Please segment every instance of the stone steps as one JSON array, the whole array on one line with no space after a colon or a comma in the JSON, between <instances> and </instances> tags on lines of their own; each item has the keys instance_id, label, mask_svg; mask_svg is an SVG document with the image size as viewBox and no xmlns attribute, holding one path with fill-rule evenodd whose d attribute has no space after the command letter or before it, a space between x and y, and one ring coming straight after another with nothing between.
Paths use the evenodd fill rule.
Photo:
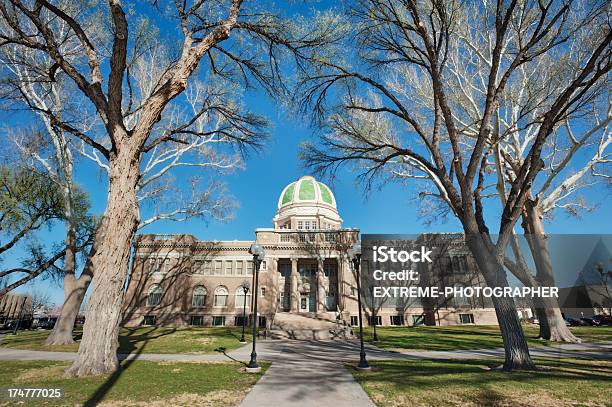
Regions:
<instances>
[{"instance_id":1,"label":"stone steps","mask_svg":"<svg viewBox=\"0 0 612 407\"><path fill-rule=\"evenodd\" d=\"M276 313L270 332L270 337L274 339L318 340L335 339L345 339L349 337L350 328L337 324L328 318L328 316L316 316L313 314L302 314Z\"/></svg>"}]
</instances>

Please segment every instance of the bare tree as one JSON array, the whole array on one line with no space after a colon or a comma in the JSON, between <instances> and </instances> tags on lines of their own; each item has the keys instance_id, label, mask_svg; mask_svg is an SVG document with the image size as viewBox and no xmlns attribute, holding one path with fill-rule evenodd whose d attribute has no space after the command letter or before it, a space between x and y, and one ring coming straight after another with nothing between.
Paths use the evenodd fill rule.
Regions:
<instances>
[{"instance_id":1,"label":"bare tree","mask_svg":"<svg viewBox=\"0 0 612 407\"><path fill-rule=\"evenodd\" d=\"M62 87L70 86L68 78L60 73L54 74L54 80L41 74L35 78L31 78L26 67L37 67L39 72L43 72L46 60L36 61L36 55L30 50L15 46L2 48L0 60L12 75L5 78L4 92L32 107L45 128L42 132L19 134L12 133L11 138L23 156L23 163L30 169L46 173L58 186L63 198L66 223L66 252L64 256L64 304L58 320L46 341L46 345L57 345L73 343L72 330L82 302L93 276L90 264L77 276L75 257L76 251L75 229L82 220L74 210L76 189L73 180L73 151L77 150L105 170L109 168L100 159L95 150L86 150L85 142L75 143L64 130L52 125L46 112L51 110L57 116L72 114L72 106L60 97ZM210 131L207 138L194 136L188 144L177 144L169 147L161 145L155 147L146 162L139 186L138 202L141 208L153 207L153 215L140 222L139 229L160 220L183 221L195 218L226 220L234 206L221 181L213 181L205 186L195 176L185 185L192 190L185 191L172 185L170 171L176 167L187 166L218 169L217 174L231 170L241 164L240 157L232 157L216 152L208 144L215 144L214 131ZM150 78L142 72L149 72L155 65L151 58L160 54L156 48L135 62L134 86L141 85ZM227 92L219 91L214 94L197 85L197 90L188 92L189 106L194 113L204 97L219 104ZM203 134L208 127L205 120L214 122L217 127L223 124L221 119L209 114L198 117L194 124L198 126L198 131ZM198 160L183 160L187 154L196 152ZM172 121L177 121L175 112Z\"/></svg>"},{"instance_id":2,"label":"bare tree","mask_svg":"<svg viewBox=\"0 0 612 407\"><path fill-rule=\"evenodd\" d=\"M162 60L145 93L138 93L132 82L132 62L141 52L137 16L129 17L120 0L111 0L83 10L78 2L62 2L9 0L0 2L1 45L18 45L49 57L48 73L63 71L78 89L70 97L82 97L82 113L87 109L96 114L96 122L90 125L102 129L107 140L100 140L83 126L80 117L59 117L52 111L45 111L51 123L88 145L108 168L109 186L106 212L97 231L91 261L95 277L78 357L67 373L73 375L99 374L115 370L118 366L116 351L121 308L132 239L140 222L137 192L142 178L141 165L146 154L157 146L188 143L186 136L201 136L191 120L173 131L156 131L158 125L171 106L182 102L191 77L206 71L216 78L225 78L249 84L254 80L271 92L284 88L280 59L287 51L299 60L313 48L335 38L332 24L322 24L320 28L303 27L281 19L259 3L239 0L212 2L192 1L176 2L173 9L157 8L157 4L138 3L142 13L150 11L173 37L168 43L178 44L165 65ZM213 133L215 140L238 152L261 145L262 129L253 116L221 107L216 109L229 123L229 129ZM110 19L109 30L97 30L92 21ZM209 111L209 107L203 103L194 118ZM54 30L57 22L68 27L68 31Z\"/></svg>"},{"instance_id":3,"label":"bare tree","mask_svg":"<svg viewBox=\"0 0 612 407\"><path fill-rule=\"evenodd\" d=\"M522 224L537 271L534 276L529 269L516 239L512 238L512 248L515 253L515 264L506 263L523 284L531 286L554 285L553 269L547 247L543 220L552 217L555 210L563 209L577 216L581 210L590 210L585 201L576 195L581 189L592 186L602 179L609 178L605 166L609 159L609 147L612 137L608 129L610 114L609 92L604 83L600 83L586 100L590 102L582 108L568 111L562 122L543 146L542 159L544 163L542 174L533 186L522 215ZM555 63L550 56L544 56L530 64L518 67L512 80L501 93L493 121L493 138L500 140L491 151L491 161L487 165L496 171L497 178L483 188L492 199L495 192L504 206L510 183L517 177L516 171L527 158L532 144L538 133L539 117L548 106L541 103L541 98L533 95L548 95L560 81L571 76L576 62L588 56L588 52L579 46L591 32L585 30L567 39L566 45L572 57ZM462 108L453 115L466 137L478 137L478 127L484 104L480 101L487 92L487 83L483 80L491 68L491 59L477 49L494 48L494 38L471 30L469 24L460 24L457 33L459 40L467 46L470 59L457 52L450 52L448 59L449 75L447 80L449 99ZM551 340L574 342L579 341L566 326L556 299L536 299L536 310L540 324L540 337ZM427 84L416 83L422 104L432 107L433 99L427 96ZM397 178L412 178L410 171L395 171ZM443 201L431 204L440 214L446 206ZM398 76L410 81L411 73L401 69ZM510 31L507 38L515 37L520 32ZM423 194L427 197L437 198L437 194ZM471 144L459 144L469 150Z\"/></svg>"},{"instance_id":4,"label":"bare tree","mask_svg":"<svg viewBox=\"0 0 612 407\"><path fill-rule=\"evenodd\" d=\"M35 290L31 293L32 303L32 308L34 311L41 310L47 311L53 305L50 294L43 291Z\"/></svg>"},{"instance_id":5,"label":"bare tree","mask_svg":"<svg viewBox=\"0 0 612 407\"><path fill-rule=\"evenodd\" d=\"M489 287L508 286L504 265L506 249L532 190L533 183L542 171L542 148L568 113L582 108L590 101L592 90L609 72L612 34L606 16L606 5L590 2L583 7L573 3L500 1L495 4L484 2L471 9L467 3L451 1L423 1L362 0L352 9L350 15L356 29L346 40L355 50L353 63L319 58L313 61L320 70L302 80L303 106L313 106L320 119L326 117L330 132L322 137L323 146L305 145L303 151L305 161L320 172L333 172L343 163L354 162L368 186L377 175L391 178L396 170L434 186L434 192L460 221L466 235L466 241ZM494 131L494 121L504 89L515 81L517 69L528 69L545 57L558 61L570 58L575 66L545 93L532 95L534 105L540 106L535 134L525 159L516 170L516 177L510 182L505 204L500 211L484 205L490 180L488 160L500 140ZM475 53L480 53L490 64L483 74L475 74L485 85L486 92L473 101L478 112L478 121L470 124L477 131L469 136L457 117L464 117L464 110L473 108L470 103L454 100L449 89L452 66L449 62L451 55L462 58L469 67ZM493 298L505 349L504 370L533 368L525 338L512 298ZM480 46L475 48L460 39L465 29L482 38L491 38L492 47ZM579 46L585 54L580 58L561 44L583 32ZM499 222L495 241L486 220L485 211L489 211ZM328 103L332 97L330 89L343 89L339 103Z\"/></svg>"}]
</instances>

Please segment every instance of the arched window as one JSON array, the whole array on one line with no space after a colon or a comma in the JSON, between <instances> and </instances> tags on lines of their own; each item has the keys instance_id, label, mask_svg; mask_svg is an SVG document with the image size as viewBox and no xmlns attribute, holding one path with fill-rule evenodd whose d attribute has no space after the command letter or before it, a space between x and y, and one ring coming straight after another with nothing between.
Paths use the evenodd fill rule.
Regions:
<instances>
[{"instance_id":1,"label":"arched window","mask_svg":"<svg viewBox=\"0 0 612 407\"><path fill-rule=\"evenodd\" d=\"M193 291L192 304L193 307L204 307L206 300L207 291L205 287L203 286L196 286Z\"/></svg>"},{"instance_id":2,"label":"arched window","mask_svg":"<svg viewBox=\"0 0 612 407\"><path fill-rule=\"evenodd\" d=\"M249 290L246 296L243 289L242 286L241 286L236 289L235 294L235 307L238 308L242 308L245 304L245 298L246 300L246 306L249 307L251 300L251 293Z\"/></svg>"},{"instance_id":3,"label":"arched window","mask_svg":"<svg viewBox=\"0 0 612 407\"><path fill-rule=\"evenodd\" d=\"M225 307L227 304L228 292L227 288L223 286L220 286L215 289L214 294L214 306L217 307Z\"/></svg>"},{"instance_id":4,"label":"arched window","mask_svg":"<svg viewBox=\"0 0 612 407\"><path fill-rule=\"evenodd\" d=\"M155 284L155 285L151 286L147 297L147 305L150 306L156 306L160 304L161 302L162 293L162 289L159 285Z\"/></svg>"}]
</instances>

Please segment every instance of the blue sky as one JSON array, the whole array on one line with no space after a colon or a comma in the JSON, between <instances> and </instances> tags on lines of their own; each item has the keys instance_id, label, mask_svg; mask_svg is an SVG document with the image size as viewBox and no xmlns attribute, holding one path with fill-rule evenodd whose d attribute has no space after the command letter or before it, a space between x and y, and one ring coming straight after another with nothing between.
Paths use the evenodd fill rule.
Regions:
<instances>
[{"instance_id":1,"label":"blue sky","mask_svg":"<svg viewBox=\"0 0 612 407\"><path fill-rule=\"evenodd\" d=\"M272 138L261 153L253 154L247 158L246 170L225 177L229 190L236 198L240 205L232 222L224 223L195 220L183 223L159 222L145 228L142 233L188 233L205 240L253 240L255 227L271 227L279 194L288 183L308 173L298 159L298 147L301 142L312 139L314 131L307 126L308 120L303 117L291 117L266 95L261 92L247 94L246 101L247 107L267 117L273 125L271 132ZM416 234L424 232L461 232L460 224L452 217L447 222L438 222L428 225L420 218L415 198L417 190L392 183L379 190L374 190L366 197L361 187L355 183L355 175L344 170L332 186L344 226L360 228L363 233L381 234L386 233ZM610 190L592 189L583 194L592 203L601 203L597 211L584 214L581 219L572 218L559 212L553 221L547 223L547 232L561 234L569 233L594 234L609 233L612 222L612 211L606 203L610 198ZM90 194L93 212L101 214L106 204L106 177L92 164L84 161L78 164L76 173L77 180ZM20 291L49 290L55 303L60 303L62 298L62 288L47 281L39 281L21 288ZM48 242L62 240L63 227L59 225L53 229L40 234ZM15 251L3 259L2 267L9 267L18 263L23 253ZM488 221L492 230L497 230L498 221L491 217ZM493 200L490 213L499 213ZM3 114L2 121L6 123L12 120ZM323 8L330 3L323 1L319 5Z\"/></svg>"}]
</instances>

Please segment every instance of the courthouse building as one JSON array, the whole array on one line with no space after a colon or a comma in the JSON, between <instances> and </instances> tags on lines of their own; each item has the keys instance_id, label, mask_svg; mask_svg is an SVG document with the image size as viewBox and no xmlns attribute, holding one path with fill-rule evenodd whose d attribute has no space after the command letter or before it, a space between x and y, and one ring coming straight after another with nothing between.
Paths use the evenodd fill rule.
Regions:
<instances>
[{"instance_id":1,"label":"courthouse building","mask_svg":"<svg viewBox=\"0 0 612 407\"><path fill-rule=\"evenodd\" d=\"M259 323L273 328L276 316L291 314L317 320L337 321L346 325L357 325L357 292L355 276L347 251L358 238L359 229L344 227L334 195L328 186L309 176L305 176L283 188L277 201L277 211L272 221L272 228L256 228L254 241L201 241L190 235L139 235L135 242L134 259L124 303L124 325L203 326L225 326L242 325L244 308L248 319L251 314L253 298L250 288L246 295L243 286L253 287L253 261L248 249L255 242L263 246L266 253L259 272L258 302ZM496 324L495 312L488 303L474 301L446 301L433 304L374 304L365 296L364 303L366 323L381 325L402 325L425 324L435 325L472 324ZM459 276L470 276L470 283L483 283L464 244L455 242L446 249L448 255L447 270L432 277L450 285Z\"/></svg>"}]
</instances>

